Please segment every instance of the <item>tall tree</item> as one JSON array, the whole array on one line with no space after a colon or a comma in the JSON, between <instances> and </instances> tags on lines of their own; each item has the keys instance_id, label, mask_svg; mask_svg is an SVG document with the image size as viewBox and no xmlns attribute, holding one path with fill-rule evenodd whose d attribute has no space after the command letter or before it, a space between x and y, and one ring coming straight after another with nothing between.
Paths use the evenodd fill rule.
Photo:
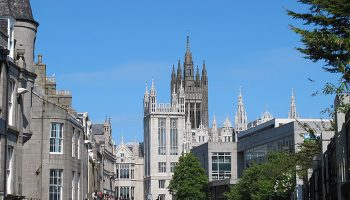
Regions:
<instances>
[{"instance_id":1,"label":"tall tree","mask_svg":"<svg viewBox=\"0 0 350 200\"><path fill-rule=\"evenodd\" d=\"M200 165L200 163L196 156L191 153L187 153L182 155L179 159L179 163L176 165L173 177L168 187L169 192L177 199L182 200L203 200L207 198L207 189L208 179L204 169Z\"/></svg>"},{"instance_id":2,"label":"tall tree","mask_svg":"<svg viewBox=\"0 0 350 200\"><path fill-rule=\"evenodd\" d=\"M323 68L327 71L333 73L340 73L339 82L335 84L331 83L327 83L323 89L324 94L341 94L350 92L349 86L350 86L350 0L298 0L301 4L305 4L308 8L308 11L304 13L298 13L287 9L287 13L295 19L300 19L305 23L303 28L291 26L292 30L301 36L301 41L305 46L297 48L301 53L305 54L305 58L312 60L314 62L321 61L325 62L325 66Z\"/></svg>"},{"instance_id":3,"label":"tall tree","mask_svg":"<svg viewBox=\"0 0 350 200\"><path fill-rule=\"evenodd\" d=\"M287 153L276 153L268 155L267 162L259 164L255 164L250 167L244 171L242 177L237 184L232 187L229 192L225 193L225 196L230 200L275 200L290 199L293 190L295 185L295 168L294 155Z\"/></svg>"}]
</instances>

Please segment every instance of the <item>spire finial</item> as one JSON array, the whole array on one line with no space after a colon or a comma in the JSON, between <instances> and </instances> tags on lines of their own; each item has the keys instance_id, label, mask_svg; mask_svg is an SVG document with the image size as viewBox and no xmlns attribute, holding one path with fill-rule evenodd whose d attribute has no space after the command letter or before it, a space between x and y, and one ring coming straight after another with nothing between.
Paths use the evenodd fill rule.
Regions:
<instances>
[{"instance_id":1,"label":"spire finial","mask_svg":"<svg viewBox=\"0 0 350 200\"><path fill-rule=\"evenodd\" d=\"M186 48L186 52L189 53L190 51L190 43L189 38L189 34L187 31L187 39Z\"/></svg>"},{"instance_id":2,"label":"spire finial","mask_svg":"<svg viewBox=\"0 0 350 200\"><path fill-rule=\"evenodd\" d=\"M152 82L151 89L154 89L154 79L152 77Z\"/></svg>"},{"instance_id":3,"label":"spire finial","mask_svg":"<svg viewBox=\"0 0 350 200\"><path fill-rule=\"evenodd\" d=\"M124 137L122 132L122 134L121 143L124 144Z\"/></svg>"},{"instance_id":4,"label":"spire finial","mask_svg":"<svg viewBox=\"0 0 350 200\"><path fill-rule=\"evenodd\" d=\"M148 93L148 82L146 80L145 93Z\"/></svg>"},{"instance_id":5,"label":"spire finial","mask_svg":"<svg viewBox=\"0 0 350 200\"><path fill-rule=\"evenodd\" d=\"M241 98L242 94L242 86L240 86L239 89L239 95Z\"/></svg>"}]
</instances>

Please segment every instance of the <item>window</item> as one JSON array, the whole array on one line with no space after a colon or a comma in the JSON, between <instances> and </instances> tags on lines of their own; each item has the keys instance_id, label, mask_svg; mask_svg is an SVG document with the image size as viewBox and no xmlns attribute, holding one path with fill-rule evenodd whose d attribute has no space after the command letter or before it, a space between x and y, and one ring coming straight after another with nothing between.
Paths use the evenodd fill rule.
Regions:
<instances>
[{"instance_id":1,"label":"window","mask_svg":"<svg viewBox=\"0 0 350 200\"><path fill-rule=\"evenodd\" d=\"M130 195L129 194L129 187L120 187L120 195L121 199L129 199Z\"/></svg>"},{"instance_id":2,"label":"window","mask_svg":"<svg viewBox=\"0 0 350 200\"><path fill-rule=\"evenodd\" d=\"M80 173L78 173L77 178L77 200L80 200Z\"/></svg>"},{"instance_id":3,"label":"window","mask_svg":"<svg viewBox=\"0 0 350 200\"><path fill-rule=\"evenodd\" d=\"M177 162L171 162L170 165L170 172L172 172L172 174L175 170L175 169Z\"/></svg>"},{"instance_id":4,"label":"window","mask_svg":"<svg viewBox=\"0 0 350 200\"><path fill-rule=\"evenodd\" d=\"M119 165L117 163L116 168L116 179L119 179Z\"/></svg>"},{"instance_id":5,"label":"window","mask_svg":"<svg viewBox=\"0 0 350 200\"><path fill-rule=\"evenodd\" d=\"M165 188L165 180L159 180L159 188Z\"/></svg>"},{"instance_id":6,"label":"window","mask_svg":"<svg viewBox=\"0 0 350 200\"><path fill-rule=\"evenodd\" d=\"M134 169L131 169L131 179L134 179Z\"/></svg>"},{"instance_id":7,"label":"window","mask_svg":"<svg viewBox=\"0 0 350 200\"><path fill-rule=\"evenodd\" d=\"M76 145L75 144L76 139L75 136L76 138L75 133L75 129L73 126L72 137L72 157L75 157L75 149Z\"/></svg>"},{"instance_id":8,"label":"window","mask_svg":"<svg viewBox=\"0 0 350 200\"><path fill-rule=\"evenodd\" d=\"M227 152L221 152L219 153L212 153L212 178L213 180L217 180L230 179L231 177L231 153Z\"/></svg>"},{"instance_id":9,"label":"window","mask_svg":"<svg viewBox=\"0 0 350 200\"><path fill-rule=\"evenodd\" d=\"M80 131L78 131L77 138L77 158L80 159L80 150L81 152L80 148L81 136Z\"/></svg>"},{"instance_id":10,"label":"window","mask_svg":"<svg viewBox=\"0 0 350 200\"><path fill-rule=\"evenodd\" d=\"M12 146L7 146L7 192L8 194L12 194L13 192L13 183L14 165L14 147Z\"/></svg>"},{"instance_id":11,"label":"window","mask_svg":"<svg viewBox=\"0 0 350 200\"><path fill-rule=\"evenodd\" d=\"M16 88L15 81L12 79L10 79L8 87L8 124L12 126L14 126L15 104L15 86Z\"/></svg>"},{"instance_id":12,"label":"window","mask_svg":"<svg viewBox=\"0 0 350 200\"><path fill-rule=\"evenodd\" d=\"M75 173L76 172L72 171L72 182L71 180L72 184L71 182L72 186L72 200L75 200L75 190L76 192L75 185Z\"/></svg>"},{"instance_id":13,"label":"window","mask_svg":"<svg viewBox=\"0 0 350 200\"><path fill-rule=\"evenodd\" d=\"M131 199L134 200L135 196L134 198L135 194L135 187L131 187Z\"/></svg>"},{"instance_id":14,"label":"window","mask_svg":"<svg viewBox=\"0 0 350 200\"><path fill-rule=\"evenodd\" d=\"M119 168L120 172L120 179L129 179L129 164L120 164Z\"/></svg>"},{"instance_id":15,"label":"window","mask_svg":"<svg viewBox=\"0 0 350 200\"><path fill-rule=\"evenodd\" d=\"M159 198L157 199L161 200L165 200L165 194L159 194Z\"/></svg>"},{"instance_id":16,"label":"window","mask_svg":"<svg viewBox=\"0 0 350 200\"><path fill-rule=\"evenodd\" d=\"M166 171L166 162L161 162L157 163L159 164L158 168L160 169L158 170L160 174L161 173L165 173Z\"/></svg>"},{"instance_id":17,"label":"window","mask_svg":"<svg viewBox=\"0 0 350 200\"><path fill-rule=\"evenodd\" d=\"M166 120L163 118L159 118L158 121L158 154L161 155L166 155Z\"/></svg>"},{"instance_id":18,"label":"window","mask_svg":"<svg viewBox=\"0 0 350 200\"><path fill-rule=\"evenodd\" d=\"M49 194L49 200L62 200L62 171L64 170L58 169L51 169L50 172L50 177Z\"/></svg>"},{"instance_id":19,"label":"window","mask_svg":"<svg viewBox=\"0 0 350 200\"><path fill-rule=\"evenodd\" d=\"M177 119L171 119L170 122L171 126L170 131L170 155L178 155L178 141L177 124Z\"/></svg>"},{"instance_id":20,"label":"window","mask_svg":"<svg viewBox=\"0 0 350 200\"><path fill-rule=\"evenodd\" d=\"M59 123L51 123L50 143L50 153L62 153L62 140L63 124Z\"/></svg>"}]
</instances>

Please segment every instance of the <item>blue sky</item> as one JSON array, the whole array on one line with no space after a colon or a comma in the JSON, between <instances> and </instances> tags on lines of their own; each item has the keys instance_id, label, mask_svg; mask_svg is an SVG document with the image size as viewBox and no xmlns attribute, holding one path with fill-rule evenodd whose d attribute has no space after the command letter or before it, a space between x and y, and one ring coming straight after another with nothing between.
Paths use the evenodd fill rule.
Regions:
<instances>
[{"instance_id":1,"label":"blue sky","mask_svg":"<svg viewBox=\"0 0 350 200\"><path fill-rule=\"evenodd\" d=\"M302 118L320 117L320 111L333 103L333 97L320 95L312 98L311 94L320 89L324 83L336 80L336 76L322 71L322 63L313 63L305 58L293 48L301 45L299 36L290 31L289 24L301 24L286 15L285 9L299 10L306 9L292 0L271 0L267 1L255 0L236 1L224 0L217 1L209 0L190 0L166 1L162 0L140 1L105 0L101 1L85 0L62 0L58 1L32 0L31 3L35 19L40 23L36 43L36 54L43 53L43 62L47 64L47 75L55 74L59 89L69 89L73 95L73 106L78 112L88 111L93 123L102 123L107 115L111 117L114 137L118 143L123 135L126 140L143 140L143 114L142 101L146 82L154 78L159 102L169 102L171 66L184 59L186 36L189 32L194 63L200 65L206 60L209 82L209 107L210 123L215 112L220 126L228 115L232 123L236 110L239 87L242 86L244 100L249 121L257 119L266 108L276 117L287 117L288 113L291 91L294 88L296 98L297 110ZM308 78L315 79L311 83Z\"/></svg>"}]
</instances>

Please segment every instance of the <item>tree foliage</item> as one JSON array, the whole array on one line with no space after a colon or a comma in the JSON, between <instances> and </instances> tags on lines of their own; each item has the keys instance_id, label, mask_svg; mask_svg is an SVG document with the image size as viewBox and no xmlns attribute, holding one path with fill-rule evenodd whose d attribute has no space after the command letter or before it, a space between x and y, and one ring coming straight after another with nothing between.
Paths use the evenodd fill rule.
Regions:
<instances>
[{"instance_id":1,"label":"tree foliage","mask_svg":"<svg viewBox=\"0 0 350 200\"><path fill-rule=\"evenodd\" d=\"M295 185L295 163L293 154L285 153L275 153L269 155L266 162L259 164L255 164L250 167L243 172L243 175L239 182L231 188L229 192L224 195L230 200L275 200L290 199L290 195L291 195Z\"/></svg>"},{"instance_id":2,"label":"tree foliage","mask_svg":"<svg viewBox=\"0 0 350 200\"><path fill-rule=\"evenodd\" d=\"M305 58L309 59L314 62L321 61L325 62L324 70L333 73L339 73L340 75L338 82L334 83L329 82L324 85L322 92L327 95L334 94L343 97L343 94L348 94L350 90L350 0L297 0L302 4L306 5L308 7L308 11L304 13L300 13L289 10L286 12L295 19L303 20L304 24L303 28L291 26L292 30L301 36L301 42L305 45L296 49L305 54ZM337 108L337 111L346 112L350 109L350 103L344 103ZM333 109L327 109L322 112L328 112L332 118L334 117L334 113Z\"/></svg>"},{"instance_id":3,"label":"tree foliage","mask_svg":"<svg viewBox=\"0 0 350 200\"><path fill-rule=\"evenodd\" d=\"M185 200L203 200L207 198L207 189L208 179L204 169L200 166L200 162L198 160L196 156L191 153L187 153L182 155L179 159L179 163L176 165L173 177L168 187L169 192L178 199Z\"/></svg>"},{"instance_id":4,"label":"tree foliage","mask_svg":"<svg viewBox=\"0 0 350 200\"><path fill-rule=\"evenodd\" d=\"M350 73L350 0L298 0L299 2L308 6L308 12L304 13L299 13L289 10L286 12L295 19L300 19L304 21L305 29L291 26L292 30L301 36L301 42L306 46L297 48L302 53L306 55L306 58L315 62L319 61L323 61L327 64L324 67L325 70L332 73L341 73L341 83L345 83L345 85L340 84L339 87L344 87L343 89L349 91Z\"/></svg>"}]
</instances>

